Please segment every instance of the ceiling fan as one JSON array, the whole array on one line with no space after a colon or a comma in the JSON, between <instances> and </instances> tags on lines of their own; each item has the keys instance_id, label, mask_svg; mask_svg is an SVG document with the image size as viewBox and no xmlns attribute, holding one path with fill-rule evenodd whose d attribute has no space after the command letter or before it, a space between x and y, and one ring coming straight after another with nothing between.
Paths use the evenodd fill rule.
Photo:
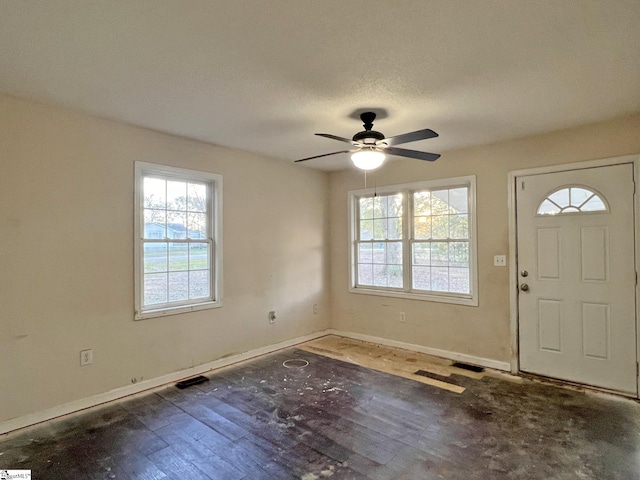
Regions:
<instances>
[{"instance_id":1,"label":"ceiling fan","mask_svg":"<svg viewBox=\"0 0 640 480\"><path fill-rule=\"evenodd\" d=\"M315 135L332 139L351 144L352 148L348 150L344 150L300 159L294 162L300 162L343 153L352 153L351 159L356 167L365 170L372 170L381 166L385 159L385 154L393 155L428 161L436 161L441 155L425 152L394 147L400 144L438 137L437 133L429 129L425 129L386 138L382 133L372 130L376 114L372 112L365 112L360 115L365 130L357 133L350 139L329 134L317 133Z\"/></svg>"}]
</instances>

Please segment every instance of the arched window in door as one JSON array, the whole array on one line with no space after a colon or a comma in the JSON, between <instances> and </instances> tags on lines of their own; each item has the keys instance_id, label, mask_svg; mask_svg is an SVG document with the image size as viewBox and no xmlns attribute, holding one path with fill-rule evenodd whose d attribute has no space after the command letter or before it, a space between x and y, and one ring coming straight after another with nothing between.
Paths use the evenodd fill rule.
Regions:
<instances>
[{"instance_id":1,"label":"arched window in door","mask_svg":"<svg viewBox=\"0 0 640 480\"><path fill-rule=\"evenodd\" d=\"M549 194L539 205L537 211L537 215L551 215L608 211L608 208L605 199L599 194L584 186L564 186Z\"/></svg>"}]
</instances>

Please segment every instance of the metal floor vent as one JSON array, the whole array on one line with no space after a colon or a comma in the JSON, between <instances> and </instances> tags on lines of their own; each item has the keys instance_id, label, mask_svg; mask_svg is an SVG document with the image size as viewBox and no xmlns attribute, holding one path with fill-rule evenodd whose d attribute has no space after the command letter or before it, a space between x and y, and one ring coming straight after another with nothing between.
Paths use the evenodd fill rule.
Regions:
<instances>
[{"instance_id":1,"label":"metal floor vent","mask_svg":"<svg viewBox=\"0 0 640 480\"><path fill-rule=\"evenodd\" d=\"M196 376L176 383L176 387L180 389L184 389L194 385L200 384L208 381L207 377L201 376Z\"/></svg>"},{"instance_id":2,"label":"metal floor vent","mask_svg":"<svg viewBox=\"0 0 640 480\"><path fill-rule=\"evenodd\" d=\"M474 365L467 364L465 363L456 362L451 365L455 367L467 370L478 373L483 372L484 372L485 368Z\"/></svg>"}]
</instances>

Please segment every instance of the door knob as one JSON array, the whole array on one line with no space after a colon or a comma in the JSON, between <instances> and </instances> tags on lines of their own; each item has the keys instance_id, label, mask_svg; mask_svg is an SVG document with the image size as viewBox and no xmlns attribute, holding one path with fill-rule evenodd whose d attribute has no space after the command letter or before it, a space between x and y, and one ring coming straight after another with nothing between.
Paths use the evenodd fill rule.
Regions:
<instances>
[{"instance_id":1,"label":"door knob","mask_svg":"<svg viewBox=\"0 0 640 480\"><path fill-rule=\"evenodd\" d=\"M529 290L529 286L525 283L523 283L522 285L521 283L520 289L521 291L525 291L525 292Z\"/></svg>"},{"instance_id":2,"label":"door knob","mask_svg":"<svg viewBox=\"0 0 640 480\"><path fill-rule=\"evenodd\" d=\"M528 271L524 270L521 271L521 276L523 277L527 277L528 275Z\"/></svg>"}]
</instances>

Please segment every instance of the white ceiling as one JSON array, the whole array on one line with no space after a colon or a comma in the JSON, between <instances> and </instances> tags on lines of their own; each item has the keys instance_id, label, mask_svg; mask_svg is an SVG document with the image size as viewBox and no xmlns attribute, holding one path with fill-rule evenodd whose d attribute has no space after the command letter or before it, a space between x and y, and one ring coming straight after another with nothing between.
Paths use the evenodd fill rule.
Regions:
<instances>
[{"instance_id":1,"label":"white ceiling","mask_svg":"<svg viewBox=\"0 0 640 480\"><path fill-rule=\"evenodd\" d=\"M1 0L0 5L0 92L52 103L170 133L255 152L288 160L340 150L345 144L313 136L314 131L349 137L363 128L353 112L369 107L387 113L374 127L388 136L425 128L436 130L441 137L402 146L435 152L564 128L640 111L640 2L636 0L315 0L49 0ZM350 167L345 154L300 164L329 170Z\"/></svg>"}]
</instances>

